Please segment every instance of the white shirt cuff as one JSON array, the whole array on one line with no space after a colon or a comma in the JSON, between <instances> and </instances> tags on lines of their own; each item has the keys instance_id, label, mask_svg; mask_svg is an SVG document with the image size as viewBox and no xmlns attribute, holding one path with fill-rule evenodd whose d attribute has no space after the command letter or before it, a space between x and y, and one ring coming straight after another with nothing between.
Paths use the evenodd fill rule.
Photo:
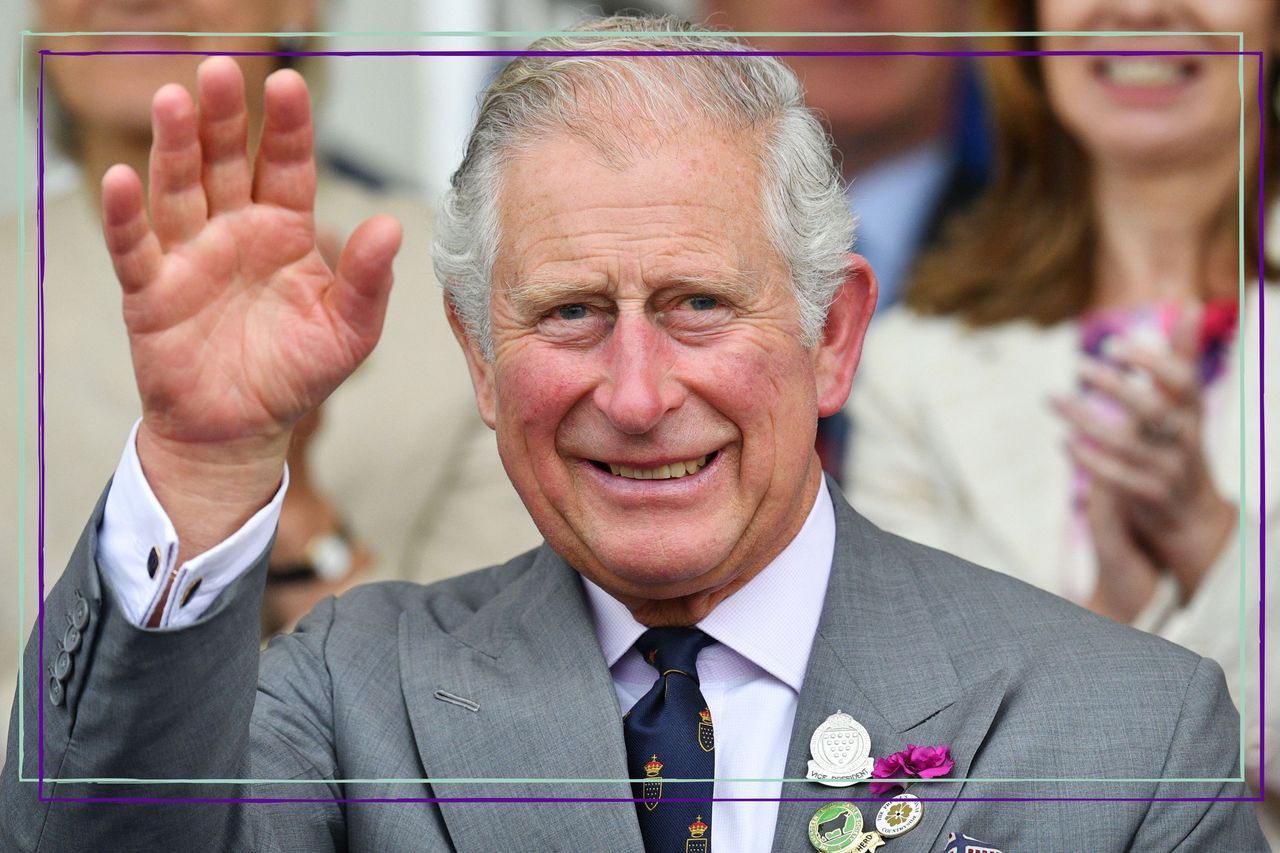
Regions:
<instances>
[{"instance_id":1,"label":"white shirt cuff","mask_svg":"<svg viewBox=\"0 0 1280 853\"><path fill-rule=\"evenodd\" d=\"M246 572L270 542L276 528L289 478L286 465L280 487L271 500L226 540L181 565L174 566L180 549L177 533L146 480L135 447L140 419L133 427L109 490L99 533L97 559L128 620L141 627L158 604L171 574L175 580L159 624L162 629L187 626L201 617L220 592Z\"/></svg>"}]
</instances>

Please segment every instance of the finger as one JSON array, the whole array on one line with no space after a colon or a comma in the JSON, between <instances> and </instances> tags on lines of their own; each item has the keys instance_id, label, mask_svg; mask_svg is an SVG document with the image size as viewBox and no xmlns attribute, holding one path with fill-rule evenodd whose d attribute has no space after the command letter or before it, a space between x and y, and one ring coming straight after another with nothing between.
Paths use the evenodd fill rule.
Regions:
<instances>
[{"instance_id":1,"label":"finger","mask_svg":"<svg viewBox=\"0 0 1280 853\"><path fill-rule=\"evenodd\" d=\"M360 225L349 239L339 258L335 283L329 297L332 309L349 332L361 358L370 351L380 335L392 283L392 263L402 238L402 227L394 217L384 215L373 217Z\"/></svg>"},{"instance_id":2,"label":"finger","mask_svg":"<svg viewBox=\"0 0 1280 853\"><path fill-rule=\"evenodd\" d=\"M1051 397L1050 402L1053 407L1076 431L1076 438L1091 449L1106 455L1132 469L1144 472L1162 484L1165 492L1171 491L1167 485L1178 481L1188 464L1187 453L1197 453L1196 446L1193 442L1190 447L1179 441L1171 440L1154 441L1145 436L1129 415L1121 414L1118 418L1102 417L1084 400L1074 397Z\"/></svg>"},{"instance_id":3,"label":"finger","mask_svg":"<svg viewBox=\"0 0 1280 853\"><path fill-rule=\"evenodd\" d=\"M202 181L208 202L208 215L234 210L249 203L252 177L246 148L248 119L243 77L237 63L228 57L213 57L202 62L197 71L197 87L199 98L199 138L202 155Z\"/></svg>"},{"instance_id":4,"label":"finger","mask_svg":"<svg viewBox=\"0 0 1280 853\"><path fill-rule=\"evenodd\" d=\"M1109 397L1130 411L1140 420L1153 420L1164 413L1166 406L1161 394L1149 380L1143 381L1140 373L1126 373L1102 360L1086 356L1081 364L1081 375L1090 388Z\"/></svg>"},{"instance_id":5,"label":"finger","mask_svg":"<svg viewBox=\"0 0 1280 853\"><path fill-rule=\"evenodd\" d=\"M162 246L167 247L190 238L202 228L207 218L206 198L201 179L201 157L195 106L189 93L181 85L169 84L158 90L152 101L152 119L153 137L150 160L149 187L151 221Z\"/></svg>"},{"instance_id":6,"label":"finger","mask_svg":"<svg viewBox=\"0 0 1280 853\"><path fill-rule=\"evenodd\" d=\"M163 258L159 241L149 224L143 198L143 188L141 180L133 169L118 163L105 173L102 180L102 204L104 237L117 277L126 293L134 292L143 287L155 277Z\"/></svg>"},{"instance_id":7,"label":"finger","mask_svg":"<svg viewBox=\"0 0 1280 853\"><path fill-rule=\"evenodd\" d=\"M1101 452L1080 437L1073 436L1067 439L1067 446L1072 459L1093 477L1121 494L1150 503L1158 503L1168 494L1162 480L1147 471L1128 465Z\"/></svg>"},{"instance_id":8,"label":"finger","mask_svg":"<svg viewBox=\"0 0 1280 853\"><path fill-rule=\"evenodd\" d=\"M313 131L307 87L301 76L291 70L281 70L269 76L264 87L265 118L254 170L253 197L256 202L275 205L306 213L312 212L315 190L315 167L313 155Z\"/></svg>"},{"instance_id":9,"label":"finger","mask_svg":"<svg viewBox=\"0 0 1280 853\"><path fill-rule=\"evenodd\" d=\"M1102 419L1096 416L1085 402L1077 398L1053 398L1051 402L1055 410L1080 434L1086 437L1092 445L1107 454L1120 459L1129 464L1140 466L1150 461L1154 451L1140 438L1137 428L1130 416L1122 414L1117 418Z\"/></svg>"},{"instance_id":10,"label":"finger","mask_svg":"<svg viewBox=\"0 0 1280 853\"><path fill-rule=\"evenodd\" d=\"M1184 402L1197 398L1200 390L1198 378L1198 366L1194 356L1189 357L1177 349L1162 348L1157 350L1132 341L1123 341L1114 349L1114 356L1126 365L1146 372L1165 395L1174 400Z\"/></svg>"}]
</instances>

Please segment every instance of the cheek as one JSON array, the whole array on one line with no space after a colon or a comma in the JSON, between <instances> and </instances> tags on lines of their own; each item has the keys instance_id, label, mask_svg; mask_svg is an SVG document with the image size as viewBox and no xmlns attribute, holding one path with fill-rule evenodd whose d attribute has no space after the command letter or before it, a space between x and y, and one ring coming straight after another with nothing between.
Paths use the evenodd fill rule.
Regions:
<instances>
[{"instance_id":1,"label":"cheek","mask_svg":"<svg viewBox=\"0 0 1280 853\"><path fill-rule=\"evenodd\" d=\"M813 364L808 352L793 343L783 346L771 346L766 343L725 354L704 364L690 365L703 395L710 403L739 427L747 450L765 445L786 446L794 440L798 425L811 432L810 418L801 415L809 412L816 424L817 407Z\"/></svg>"},{"instance_id":2,"label":"cheek","mask_svg":"<svg viewBox=\"0 0 1280 853\"><path fill-rule=\"evenodd\" d=\"M496 374L498 430L518 429L527 435L553 433L575 402L587 391L586 372L573 353L550 351L539 353L514 351L500 362Z\"/></svg>"}]
</instances>

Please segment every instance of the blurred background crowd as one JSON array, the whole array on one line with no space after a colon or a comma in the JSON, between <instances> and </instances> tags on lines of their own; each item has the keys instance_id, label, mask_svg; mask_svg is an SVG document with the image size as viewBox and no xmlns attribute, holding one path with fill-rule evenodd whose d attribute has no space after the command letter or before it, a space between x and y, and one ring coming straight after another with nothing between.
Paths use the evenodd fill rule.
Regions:
<instances>
[{"instance_id":1,"label":"blurred background crowd","mask_svg":"<svg viewBox=\"0 0 1280 853\"><path fill-rule=\"evenodd\" d=\"M794 0L625 3L751 34L761 50L825 52L1085 51L1093 55L969 58L953 55L789 56L830 129L860 224L855 250L868 258L880 282L880 303L846 413L821 423L817 440L823 464L872 522L1061 594L1101 614L1165 636L1221 663L1244 720L1246 772L1256 784L1265 733L1270 795L1280 789L1280 689L1268 678L1268 722L1258 718L1260 532L1268 533L1267 577L1275 577L1280 514L1273 440L1264 502L1261 421L1274 439L1275 373L1274 343L1262 338L1264 305L1275 330L1274 269L1259 243L1260 213L1274 199L1280 7L1269 0ZM391 32L546 31L624 4L392 1L358 4L317 0L44 0L5 8L9 28L81 34L6 43L4 93L16 103L22 69L26 133L0 140L24 178L0 183L0 259L10 283L0 336L8 365L25 353L26 373L0 377L4 406L3 584L16 591L20 555L26 625L7 594L0 618L0 676L11 691L19 645L36 613L36 556L43 547L46 586L60 570L138 412L117 293L97 227L96 183L108 164L126 161L145 173L150 95L164 82L192 83L199 55L48 55L44 61L44 411L36 408L35 49L171 51L517 50L531 39L518 36L416 37ZM295 438L291 483L270 574L263 635L288 627L320 597L370 579L433 580L507 558L539 541L476 414L462 360L445 323L430 261L432 207L457 163L480 90L502 61L492 57L252 57L241 61L252 93L275 67L294 66L314 84L322 158L318 218L330 244L371 212L392 211L407 226L386 331L376 353ZM257 37L95 37L99 31L243 32ZM37 517L39 476L35 422L43 415L44 515ZM1279 803L1262 806L1264 829L1280 838ZM1044 32L1045 36L927 36L963 33ZM1260 180L1264 128L1270 168Z\"/></svg>"}]
</instances>

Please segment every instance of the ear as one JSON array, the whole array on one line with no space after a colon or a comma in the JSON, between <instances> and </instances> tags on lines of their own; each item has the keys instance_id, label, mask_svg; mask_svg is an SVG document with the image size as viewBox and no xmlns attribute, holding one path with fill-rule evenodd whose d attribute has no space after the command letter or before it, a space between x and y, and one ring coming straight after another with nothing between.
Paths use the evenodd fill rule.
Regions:
<instances>
[{"instance_id":1,"label":"ear","mask_svg":"<svg viewBox=\"0 0 1280 853\"><path fill-rule=\"evenodd\" d=\"M826 417L836 413L842 408L849 394L854 374L858 364L866 331L873 315L878 294L878 286L873 272L864 258L855 254L850 254L844 280L837 291L828 313L822 339L815 352L815 371L818 409L820 416Z\"/></svg>"},{"instance_id":2,"label":"ear","mask_svg":"<svg viewBox=\"0 0 1280 853\"><path fill-rule=\"evenodd\" d=\"M449 297L444 294L444 306L449 323L455 337L462 349L467 362L475 393L478 410L482 419L490 429L496 429L496 388L492 362L485 355L480 346L469 337Z\"/></svg>"}]
</instances>

